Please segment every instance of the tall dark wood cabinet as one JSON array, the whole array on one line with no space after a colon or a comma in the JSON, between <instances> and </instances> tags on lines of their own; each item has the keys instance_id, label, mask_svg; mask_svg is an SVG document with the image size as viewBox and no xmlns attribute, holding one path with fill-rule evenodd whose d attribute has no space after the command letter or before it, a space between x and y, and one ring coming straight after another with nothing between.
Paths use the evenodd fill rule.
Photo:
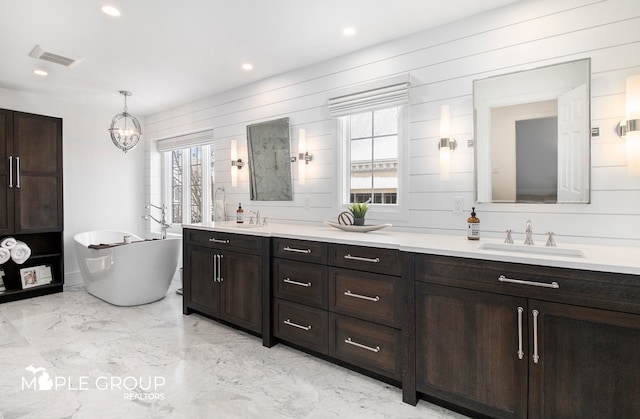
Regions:
<instances>
[{"instance_id":1,"label":"tall dark wood cabinet","mask_svg":"<svg viewBox=\"0 0 640 419\"><path fill-rule=\"evenodd\" d=\"M0 294L0 302L15 300L62 291L63 280L63 185L62 144L62 119L58 118L0 109L0 240L10 236L23 242L31 249L31 257L22 264L16 264L12 259L2 264L4 289ZM23 284L20 271L36 267L46 267L51 273L51 282L47 284Z\"/></svg>"}]
</instances>

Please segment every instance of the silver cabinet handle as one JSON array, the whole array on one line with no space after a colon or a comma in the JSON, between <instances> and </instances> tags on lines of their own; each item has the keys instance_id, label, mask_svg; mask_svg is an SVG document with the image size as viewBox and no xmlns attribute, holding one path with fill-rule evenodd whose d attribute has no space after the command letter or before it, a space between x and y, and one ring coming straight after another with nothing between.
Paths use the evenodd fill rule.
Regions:
<instances>
[{"instance_id":1,"label":"silver cabinet handle","mask_svg":"<svg viewBox=\"0 0 640 419\"><path fill-rule=\"evenodd\" d=\"M283 248L284 251L298 253L310 254L312 253L311 249L302 249L292 248L288 246L287 246Z\"/></svg>"},{"instance_id":2,"label":"silver cabinet handle","mask_svg":"<svg viewBox=\"0 0 640 419\"><path fill-rule=\"evenodd\" d=\"M523 325L522 321L523 315L524 310L523 307L518 307L517 309L518 325L518 352L517 350L518 357L521 361L524 357L523 344Z\"/></svg>"},{"instance_id":3,"label":"silver cabinet handle","mask_svg":"<svg viewBox=\"0 0 640 419\"><path fill-rule=\"evenodd\" d=\"M223 282L224 280L224 278L222 276L221 260L223 257L222 253L221 255L220 253L218 256L217 254L218 264L218 278L219 282Z\"/></svg>"},{"instance_id":4,"label":"silver cabinet handle","mask_svg":"<svg viewBox=\"0 0 640 419\"><path fill-rule=\"evenodd\" d=\"M301 286L306 287L311 287L312 285L312 283L310 282L304 283L292 280L291 279L287 277L288 278L284 278L283 281L285 283Z\"/></svg>"},{"instance_id":5,"label":"silver cabinet handle","mask_svg":"<svg viewBox=\"0 0 640 419\"><path fill-rule=\"evenodd\" d=\"M348 290L344 292L345 296L357 298L375 302L379 302L380 298L379 296L371 297L359 294L352 293L350 290Z\"/></svg>"},{"instance_id":6,"label":"silver cabinet handle","mask_svg":"<svg viewBox=\"0 0 640 419\"><path fill-rule=\"evenodd\" d=\"M218 282L217 263L217 255L213 255L213 280L214 282Z\"/></svg>"},{"instance_id":7,"label":"silver cabinet handle","mask_svg":"<svg viewBox=\"0 0 640 419\"><path fill-rule=\"evenodd\" d=\"M13 156L9 156L8 158L9 162L9 188L13 188L13 163Z\"/></svg>"},{"instance_id":8,"label":"silver cabinet handle","mask_svg":"<svg viewBox=\"0 0 640 419\"><path fill-rule=\"evenodd\" d=\"M351 345L377 353L381 350L379 346L376 346L375 348L365 345L352 341L352 339L350 338L346 338L344 342Z\"/></svg>"},{"instance_id":9,"label":"silver cabinet handle","mask_svg":"<svg viewBox=\"0 0 640 419\"><path fill-rule=\"evenodd\" d=\"M533 320L533 335L534 343L533 341L534 346L532 360L533 358L533 362L537 364L539 360L538 349L538 318L539 314L538 310L532 310Z\"/></svg>"},{"instance_id":10,"label":"silver cabinet handle","mask_svg":"<svg viewBox=\"0 0 640 419\"><path fill-rule=\"evenodd\" d=\"M311 325L307 326L300 325L292 322L288 319L283 322L283 323L290 326L298 328L303 330L308 331L312 329L312 327Z\"/></svg>"},{"instance_id":11,"label":"silver cabinet handle","mask_svg":"<svg viewBox=\"0 0 640 419\"><path fill-rule=\"evenodd\" d=\"M20 157L16 157L16 188L20 188Z\"/></svg>"},{"instance_id":12,"label":"silver cabinet handle","mask_svg":"<svg viewBox=\"0 0 640 419\"><path fill-rule=\"evenodd\" d=\"M381 262L380 261L380 259L376 257L377 258L367 258L363 257L353 256L350 254L344 255L344 259L351 260L366 262L377 263Z\"/></svg>"},{"instance_id":13,"label":"silver cabinet handle","mask_svg":"<svg viewBox=\"0 0 640 419\"><path fill-rule=\"evenodd\" d=\"M503 275L498 276L498 281L506 283L513 283L517 284L534 286L557 289L560 288L559 284L554 281L550 283L546 283L531 281L515 279L508 278Z\"/></svg>"},{"instance_id":14,"label":"silver cabinet handle","mask_svg":"<svg viewBox=\"0 0 640 419\"><path fill-rule=\"evenodd\" d=\"M214 238L210 238L209 241L210 242L216 243L227 244L229 243L229 240L223 240Z\"/></svg>"}]
</instances>

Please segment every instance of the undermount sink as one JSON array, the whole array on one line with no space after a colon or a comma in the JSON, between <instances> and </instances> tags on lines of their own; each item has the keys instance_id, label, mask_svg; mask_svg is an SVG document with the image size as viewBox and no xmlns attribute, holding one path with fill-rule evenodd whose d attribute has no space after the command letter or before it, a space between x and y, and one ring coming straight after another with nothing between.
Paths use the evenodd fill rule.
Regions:
<instances>
[{"instance_id":1,"label":"undermount sink","mask_svg":"<svg viewBox=\"0 0 640 419\"><path fill-rule=\"evenodd\" d=\"M255 224L245 223L235 223L237 224L233 225L234 227L239 228L255 228L264 227L264 225Z\"/></svg>"},{"instance_id":2,"label":"undermount sink","mask_svg":"<svg viewBox=\"0 0 640 419\"><path fill-rule=\"evenodd\" d=\"M528 254L548 255L570 257L584 258L585 256L581 250L568 248L554 247L530 246L512 244L498 243L484 243L478 248L481 250L488 250L510 252Z\"/></svg>"}]
</instances>

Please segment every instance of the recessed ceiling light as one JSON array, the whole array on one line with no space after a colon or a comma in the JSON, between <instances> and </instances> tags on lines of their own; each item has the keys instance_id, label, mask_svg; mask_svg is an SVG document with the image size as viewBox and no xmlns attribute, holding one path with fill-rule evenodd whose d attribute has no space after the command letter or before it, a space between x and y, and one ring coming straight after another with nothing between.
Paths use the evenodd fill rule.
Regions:
<instances>
[{"instance_id":1,"label":"recessed ceiling light","mask_svg":"<svg viewBox=\"0 0 640 419\"><path fill-rule=\"evenodd\" d=\"M242 64L241 68L246 71L249 71L253 69L253 65L250 63L246 63Z\"/></svg>"},{"instance_id":2,"label":"recessed ceiling light","mask_svg":"<svg viewBox=\"0 0 640 419\"><path fill-rule=\"evenodd\" d=\"M346 36L351 36L355 35L356 31L355 28L351 27L347 27L343 29L342 33Z\"/></svg>"},{"instance_id":3,"label":"recessed ceiling light","mask_svg":"<svg viewBox=\"0 0 640 419\"><path fill-rule=\"evenodd\" d=\"M112 16L116 17L121 15L121 13L118 9L114 7L109 5L106 5L101 8L102 12L110 16Z\"/></svg>"},{"instance_id":4,"label":"recessed ceiling light","mask_svg":"<svg viewBox=\"0 0 640 419\"><path fill-rule=\"evenodd\" d=\"M47 76L48 74L48 72L44 70L39 69L35 69L34 68L33 73L40 76Z\"/></svg>"}]
</instances>

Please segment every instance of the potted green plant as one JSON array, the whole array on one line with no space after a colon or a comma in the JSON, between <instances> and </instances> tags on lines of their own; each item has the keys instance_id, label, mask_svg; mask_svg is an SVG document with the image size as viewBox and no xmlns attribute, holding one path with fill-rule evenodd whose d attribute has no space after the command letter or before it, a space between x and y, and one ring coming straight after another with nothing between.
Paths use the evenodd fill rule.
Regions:
<instances>
[{"instance_id":1,"label":"potted green plant","mask_svg":"<svg viewBox=\"0 0 640 419\"><path fill-rule=\"evenodd\" d=\"M360 226L364 225L365 215L368 209L367 203L352 203L347 209L353 214L354 220L353 226Z\"/></svg>"}]
</instances>

